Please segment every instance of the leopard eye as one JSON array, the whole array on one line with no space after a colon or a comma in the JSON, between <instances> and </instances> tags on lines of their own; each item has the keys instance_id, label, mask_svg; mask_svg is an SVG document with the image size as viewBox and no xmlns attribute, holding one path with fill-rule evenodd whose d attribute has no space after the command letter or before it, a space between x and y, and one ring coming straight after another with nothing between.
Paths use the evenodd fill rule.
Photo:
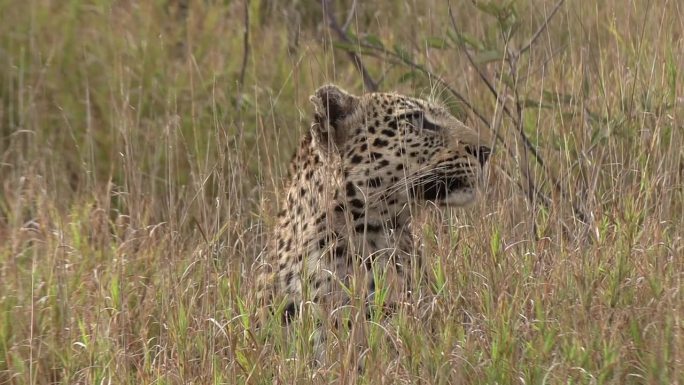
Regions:
<instances>
[{"instance_id":1,"label":"leopard eye","mask_svg":"<svg viewBox=\"0 0 684 385\"><path fill-rule=\"evenodd\" d=\"M401 119L405 119L410 121L414 126L420 130L424 129L432 131L437 131L441 129L441 127L433 123L426 119L423 112L419 111L408 113L400 116Z\"/></svg>"},{"instance_id":2,"label":"leopard eye","mask_svg":"<svg viewBox=\"0 0 684 385\"><path fill-rule=\"evenodd\" d=\"M423 117L422 124L422 128L428 130L433 131L437 131L441 129L441 127L435 124L424 118Z\"/></svg>"}]
</instances>

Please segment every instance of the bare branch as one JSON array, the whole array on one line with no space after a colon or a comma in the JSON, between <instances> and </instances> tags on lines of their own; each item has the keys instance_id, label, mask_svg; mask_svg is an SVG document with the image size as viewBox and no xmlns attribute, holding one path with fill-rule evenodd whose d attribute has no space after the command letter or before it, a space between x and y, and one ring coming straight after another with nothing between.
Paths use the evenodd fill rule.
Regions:
<instances>
[{"instance_id":1,"label":"bare branch","mask_svg":"<svg viewBox=\"0 0 684 385\"><path fill-rule=\"evenodd\" d=\"M248 60L250 52L249 37L249 0L244 0L244 21L243 44L243 58L239 78L238 82L239 92L241 93L243 89L244 82Z\"/></svg>"},{"instance_id":2,"label":"bare branch","mask_svg":"<svg viewBox=\"0 0 684 385\"><path fill-rule=\"evenodd\" d=\"M500 104L503 110L513 121L518 128L519 126L519 118L514 115L506 105L504 101L500 97L496 89L488 78L475 62L467 48L462 42L461 46L470 64L476 71L481 79ZM544 161L538 153L536 149L529 139L521 129L519 129L520 136L526 148L540 165L544 166ZM452 26L457 34L459 32L453 13L450 2L448 5L448 11L451 21Z\"/></svg>"},{"instance_id":3,"label":"bare branch","mask_svg":"<svg viewBox=\"0 0 684 385\"><path fill-rule=\"evenodd\" d=\"M556 57L560 52L564 51L568 44L566 44L554 50L548 57L544 59L543 63L537 68L519 78L519 82L523 82L532 76L537 74L540 71L544 70L550 61Z\"/></svg>"},{"instance_id":4,"label":"bare branch","mask_svg":"<svg viewBox=\"0 0 684 385\"><path fill-rule=\"evenodd\" d=\"M524 106L522 105L517 87L518 78L517 65L517 60L521 54L529 50L546 28L551 19L557 12L564 0L559 0L554 7L543 24L538 29L525 46L516 53L511 53L507 47L505 60L508 63L512 78L515 79L513 88L516 111L517 115L515 117L502 100L501 103L503 111L511 118L526 149L531 153L535 160L544 171L547 177L557 192L565 199L569 198L557 180L552 176L546 168L544 160L540 155L525 133L522 122L522 118ZM538 189L531 177L528 162L526 166L521 165L523 173L527 180L527 188L523 189L526 193L529 200L534 202L534 197L546 207L549 207L551 200ZM472 66L486 85L492 94L496 97L497 101L501 100L498 92L486 76L475 63L465 44L462 43L462 48ZM588 217L572 198L570 201L575 215L581 222L588 223ZM458 29L456 23L450 3L448 3L448 10L452 26L458 34Z\"/></svg>"},{"instance_id":5,"label":"bare branch","mask_svg":"<svg viewBox=\"0 0 684 385\"><path fill-rule=\"evenodd\" d=\"M546 29L550 21L554 16L559 9L562 4L563 4L564 0L559 0L554 7L551 12L547 17L545 21L538 29L535 33L530 39L527 44L518 51L516 55L518 57L524 53L531 48L531 47L536 41L540 36L542 32Z\"/></svg>"},{"instance_id":6,"label":"bare branch","mask_svg":"<svg viewBox=\"0 0 684 385\"><path fill-rule=\"evenodd\" d=\"M356 10L357 2L356 0L353 0L353 2L350 9L346 20L342 27L342 30L346 32L351 24L352 20L353 21Z\"/></svg>"},{"instance_id":7,"label":"bare branch","mask_svg":"<svg viewBox=\"0 0 684 385\"><path fill-rule=\"evenodd\" d=\"M348 44L352 44L353 42L349 38L344 30L338 23L334 15L332 2L329 0L322 0L323 11L326 16L330 28L337 36L340 40ZM367 90L374 92L378 90L378 86L377 82L373 80L369 73L363 64L359 56L354 52L350 50L345 50L347 54L361 75L365 86Z\"/></svg>"},{"instance_id":8,"label":"bare branch","mask_svg":"<svg viewBox=\"0 0 684 385\"><path fill-rule=\"evenodd\" d=\"M390 57L411 68L421 72L428 77L433 79L447 90L478 118L482 123L491 128L490 123L485 116L472 105L466 98L453 88L452 88L448 82L439 76L431 72L423 66L412 61L405 57L385 49L381 47L359 43L359 47L378 52L387 57ZM322 4L330 27L338 36L345 43L351 44L352 42L344 32L351 20L355 11L356 0L353 3L347 20L344 27L340 27L333 13L333 9L330 0L322 0ZM377 91L377 83L371 78L355 52L347 51L347 52L364 79L364 83L370 91ZM368 79L370 84L366 83Z\"/></svg>"}]
</instances>

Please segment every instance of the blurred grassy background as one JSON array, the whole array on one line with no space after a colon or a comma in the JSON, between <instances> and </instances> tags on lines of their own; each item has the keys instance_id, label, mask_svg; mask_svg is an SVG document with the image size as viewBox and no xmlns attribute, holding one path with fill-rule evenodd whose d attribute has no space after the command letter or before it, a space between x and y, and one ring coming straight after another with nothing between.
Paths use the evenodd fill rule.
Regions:
<instances>
[{"instance_id":1,"label":"blurred grassy background","mask_svg":"<svg viewBox=\"0 0 684 385\"><path fill-rule=\"evenodd\" d=\"M677 1L566 1L511 72L502 55L522 48L554 9L553 1L452 1L457 32L444 1L331 1L333 16L348 27L346 45L329 28L320 2L160 0L146 2L91 0L0 0L0 383L25 384L327 383L526 384L536 383L684 384L684 144L682 84L684 9ZM307 324L289 340L277 330L256 330L247 315L253 311L250 270L273 221L275 199L291 153L310 120L309 94L317 87L331 81L359 94L365 86L345 50L356 51L379 88L442 100L474 127L487 129L436 77L465 97L503 138L492 160L484 199L473 208L425 220L425 253L433 257L435 283L424 300L432 309L426 314L406 311L384 326L368 323L369 351L329 354L340 359L318 368L308 367ZM505 114L474 68L488 75L509 109L521 105L519 127ZM523 147L518 128L531 140L546 165L542 168ZM343 332L332 344L344 351L351 341ZM355 362L362 356L371 370L357 374ZM464 43L477 65L470 65L460 43ZM529 179L538 193L525 198ZM421 65L423 72L408 67L405 61Z\"/></svg>"}]
</instances>

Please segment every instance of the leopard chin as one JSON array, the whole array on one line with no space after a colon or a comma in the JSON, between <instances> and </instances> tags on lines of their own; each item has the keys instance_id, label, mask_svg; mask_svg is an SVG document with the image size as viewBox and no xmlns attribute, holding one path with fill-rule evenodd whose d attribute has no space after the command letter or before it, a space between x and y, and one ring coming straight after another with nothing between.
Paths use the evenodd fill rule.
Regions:
<instances>
[{"instance_id":1,"label":"leopard chin","mask_svg":"<svg viewBox=\"0 0 684 385\"><path fill-rule=\"evenodd\" d=\"M464 188L450 193L443 199L439 200L435 202L440 206L453 207L464 207L471 206L477 199L477 190L473 188Z\"/></svg>"}]
</instances>

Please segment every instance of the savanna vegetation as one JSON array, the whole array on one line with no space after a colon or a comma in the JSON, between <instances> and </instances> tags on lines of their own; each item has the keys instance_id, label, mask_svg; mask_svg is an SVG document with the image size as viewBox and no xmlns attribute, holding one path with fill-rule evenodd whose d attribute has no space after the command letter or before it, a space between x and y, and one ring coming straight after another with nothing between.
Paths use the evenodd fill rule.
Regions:
<instances>
[{"instance_id":1,"label":"savanna vegetation","mask_svg":"<svg viewBox=\"0 0 684 385\"><path fill-rule=\"evenodd\" d=\"M0 0L0 384L272 384L335 383L390 384L684 384L684 6L675 0L563 0L290 1L263 0L221 1ZM359 350L349 329L339 329L327 343L330 361L311 366L311 320L301 319L287 332L275 321L256 328L252 270L273 224L287 163L301 133L309 128L311 112L308 97L318 86L331 81L351 91L391 90L441 101L468 124L497 136L481 201L470 208L426 215L421 228L432 278L418 299L390 318L356 319L366 348Z\"/></svg>"}]
</instances>

